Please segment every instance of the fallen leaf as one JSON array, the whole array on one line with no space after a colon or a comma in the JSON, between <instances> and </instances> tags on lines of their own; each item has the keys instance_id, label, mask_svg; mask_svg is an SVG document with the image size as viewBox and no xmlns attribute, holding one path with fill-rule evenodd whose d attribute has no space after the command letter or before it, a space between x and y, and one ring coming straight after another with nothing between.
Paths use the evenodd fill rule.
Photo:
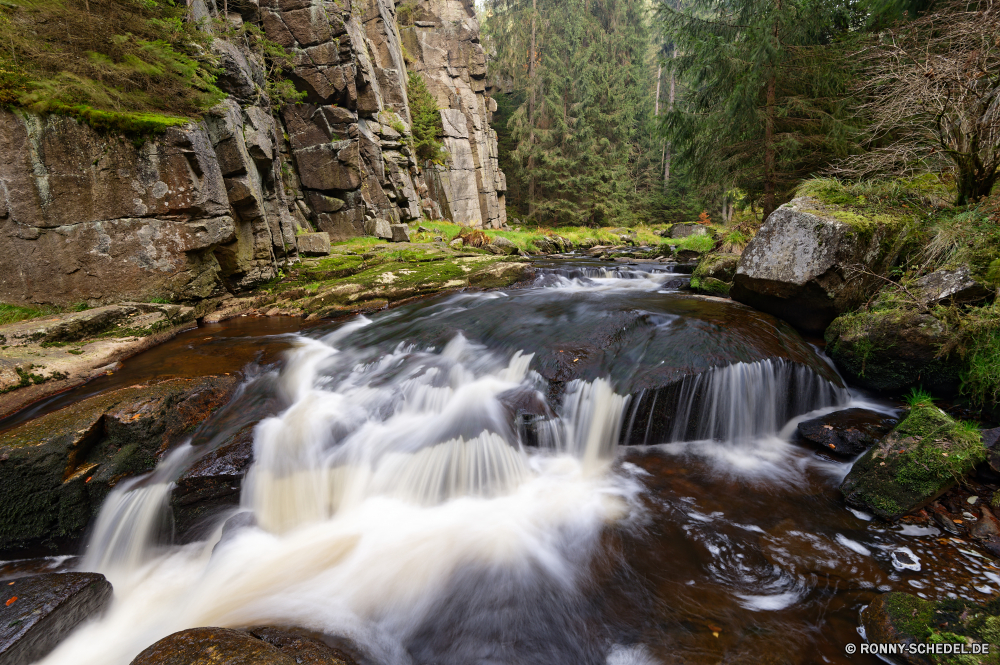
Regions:
<instances>
[{"instance_id":1,"label":"fallen leaf","mask_svg":"<svg viewBox=\"0 0 1000 665\"><path fill-rule=\"evenodd\" d=\"M829 425L823 425L824 428L829 430L833 430L834 429L833 426Z\"/></svg>"},{"instance_id":2,"label":"fallen leaf","mask_svg":"<svg viewBox=\"0 0 1000 665\"><path fill-rule=\"evenodd\" d=\"M8 606L8 607L15 602L18 598L19 597L15 596L6 601L6 606Z\"/></svg>"}]
</instances>

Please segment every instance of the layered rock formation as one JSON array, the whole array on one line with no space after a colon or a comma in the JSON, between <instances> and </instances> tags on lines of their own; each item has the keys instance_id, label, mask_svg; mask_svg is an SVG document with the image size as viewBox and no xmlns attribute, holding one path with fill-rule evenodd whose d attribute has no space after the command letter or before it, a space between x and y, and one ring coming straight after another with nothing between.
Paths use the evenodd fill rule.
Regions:
<instances>
[{"instance_id":1,"label":"layered rock formation","mask_svg":"<svg viewBox=\"0 0 1000 665\"><path fill-rule=\"evenodd\" d=\"M445 146L449 154L447 166L427 168L425 177L432 196L442 208L445 217L464 225L498 228L507 221L504 200L506 179L497 162L497 134L489 125L497 103L488 96L486 53L479 41L479 27L471 0L422 0L406 12L400 22L400 32L410 68L421 75L436 98L442 114Z\"/></svg>"},{"instance_id":2,"label":"layered rock formation","mask_svg":"<svg viewBox=\"0 0 1000 665\"><path fill-rule=\"evenodd\" d=\"M268 38L284 46L294 59L290 80L307 95L303 104L286 105L279 118L271 113L262 63L243 45L216 39L212 47L220 64L219 86L230 96L200 120L140 142L97 132L69 118L0 112L0 142L7 147L0 157L0 250L6 270L0 271L0 302L66 304L161 299L192 301L243 289L275 276L282 265L296 257L296 234L319 230L335 241L427 215L474 226L499 226L505 219L503 204L504 179L496 164L496 135L488 126L492 102L486 96L484 53L472 7L459 0L425 0L417 13L421 19L403 29L420 57L411 63L426 79L442 105L449 165L423 170L411 152L411 121L406 89L408 56L397 28L396 7L388 0L264 0L260 3L230 1L230 23L261 23ZM219 7L194 0L194 15L217 15Z\"/></svg>"}]
</instances>

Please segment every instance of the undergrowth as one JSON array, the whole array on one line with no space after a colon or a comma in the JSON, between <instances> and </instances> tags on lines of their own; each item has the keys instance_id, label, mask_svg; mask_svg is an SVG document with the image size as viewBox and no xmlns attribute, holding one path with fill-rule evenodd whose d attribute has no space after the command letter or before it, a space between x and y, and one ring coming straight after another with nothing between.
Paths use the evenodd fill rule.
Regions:
<instances>
[{"instance_id":1,"label":"undergrowth","mask_svg":"<svg viewBox=\"0 0 1000 665\"><path fill-rule=\"evenodd\" d=\"M96 128L134 134L154 133L184 122L217 103L225 96L215 85L214 63L208 54L210 36L186 19L187 8L170 0L5 0L0 6L0 105L43 113L69 114Z\"/></svg>"}]
</instances>

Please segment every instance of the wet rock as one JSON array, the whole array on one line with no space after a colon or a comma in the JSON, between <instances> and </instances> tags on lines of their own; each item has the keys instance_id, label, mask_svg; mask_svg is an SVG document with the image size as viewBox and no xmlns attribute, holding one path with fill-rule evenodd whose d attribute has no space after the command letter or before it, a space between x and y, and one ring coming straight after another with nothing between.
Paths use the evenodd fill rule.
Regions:
<instances>
[{"instance_id":1,"label":"wet rock","mask_svg":"<svg viewBox=\"0 0 1000 665\"><path fill-rule=\"evenodd\" d=\"M4 595L0 599L4 604L0 609L0 663L32 663L47 655L79 624L102 613L112 599L112 586L101 574L71 572L67 573L51 573L19 578L3 583Z\"/></svg>"},{"instance_id":2,"label":"wet rock","mask_svg":"<svg viewBox=\"0 0 1000 665\"><path fill-rule=\"evenodd\" d=\"M394 224L390 225L391 231L391 242L410 242L409 227L404 224Z\"/></svg>"},{"instance_id":3,"label":"wet rock","mask_svg":"<svg viewBox=\"0 0 1000 665\"><path fill-rule=\"evenodd\" d=\"M953 535L962 535L962 528L957 524L947 515L941 512L933 511L932 514L932 519L946 532Z\"/></svg>"},{"instance_id":4,"label":"wet rock","mask_svg":"<svg viewBox=\"0 0 1000 665\"><path fill-rule=\"evenodd\" d=\"M977 540L989 540L995 538L1000 538L1000 522L986 506L981 506L981 516L969 530L970 537Z\"/></svg>"},{"instance_id":5,"label":"wet rock","mask_svg":"<svg viewBox=\"0 0 1000 665\"><path fill-rule=\"evenodd\" d=\"M913 644L950 643L966 645L995 643L995 627L1000 619L1000 610L994 603L984 606L962 599L946 600L938 602L927 601L909 593L893 592L876 596L860 615L868 643L887 644ZM941 660L917 653L904 652L895 656L909 665L928 665L939 662L951 662L946 655ZM960 656L962 663L990 663L995 653L987 655L968 655Z\"/></svg>"},{"instance_id":6,"label":"wet rock","mask_svg":"<svg viewBox=\"0 0 1000 665\"><path fill-rule=\"evenodd\" d=\"M972 436L953 419L928 401L914 406L906 418L887 436L857 461L839 487L849 505L868 511L885 520L894 520L905 514L923 507L945 492L986 456L978 435Z\"/></svg>"},{"instance_id":7,"label":"wet rock","mask_svg":"<svg viewBox=\"0 0 1000 665\"><path fill-rule=\"evenodd\" d=\"M340 650L329 647L320 640L290 629L263 627L240 630L224 628L205 627L185 630L173 634L148 647L133 660L131 665L247 665L355 665L355 661Z\"/></svg>"},{"instance_id":8,"label":"wet rock","mask_svg":"<svg viewBox=\"0 0 1000 665\"><path fill-rule=\"evenodd\" d=\"M317 232L315 233L304 233L296 236L297 248L300 254L308 256L317 256L330 254L331 247L329 234L324 232Z\"/></svg>"},{"instance_id":9,"label":"wet rock","mask_svg":"<svg viewBox=\"0 0 1000 665\"><path fill-rule=\"evenodd\" d=\"M292 656L299 665L355 665L356 661L363 661L364 657L353 644L342 638L315 635L311 632L300 629L268 626L246 628L248 633L276 647L284 653ZM331 646L328 642L333 642L337 646Z\"/></svg>"},{"instance_id":10,"label":"wet rock","mask_svg":"<svg viewBox=\"0 0 1000 665\"><path fill-rule=\"evenodd\" d=\"M165 451L190 436L193 430L215 410L228 402L240 380L237 376L209 377L195 379L178 379L116 390L90 398L0 434L0 542L0 549L39 544L52 545L79 537L109 490L123 478L151 470Z\"/></svg>"},{"instance_id":11,"label":"wet rock","mask_svg":"<svg viewBox=\"0 0 1000 665\"><path fill-rule=\"evenodd\" d=\"M928 623L933 617L933 603L905 593L890 593L876 596L860 615L868 643L895 644L909 644L921 642ZM914 665L929 665L933 662L927 657L919 655L904 655L904 662Z\"/></svg>"},{"instance_id":12,"label":"wet rock","mask_svg":"<svg viewBox=\"0 0 1000 665\"><path fill-rule=\"evenodd\" d=\"M858 408L853 408L831 413L821 417L801 422L797 427L798 434L805 440L818 446L823 450L844 457L853 457L865 451L889 432L900 421L896 418L876 412Z\"/></svg>"},{"instance_id":13,"label":"wet rock","mask_svg":"<svg viewBox=\"0 0 1000 665\"><path fill-rule=\"evenodd\" d=\"M981 284L972 277L970 268L966 265L957 268L938 270L917 280L910 290L927 305L940 304L969 304L983 301L991 298L995 293Z\"/></svg>"},{"instance_id":14,"label":"wet rock","mask_svg":"<svg viewBox=\"0 0 1000 665\"><path fill-rule=\"evenodd\" d=\"M735 277L731 294L734 299L780 317L800 329L814 333L821 333L837 315L861 304L879 285L876 280L863 279L852 273L853 267L861 263L878 274L895 259L894 243L903 225L888 225L830 208L810 197L800 197L776 209L743 251Z\"/></svg>"},{"instance_id":15,"label":"wet rock","mask_svg":"<svg viewBox=\"0 0 1000 665\"><path fill-rule=\"evenodd\" d=\"M253 460L253 424L241 430L229 441L199 459L177 479L170 500L175 526L175 537L181 542L188 542L199 535L196 526L224 510L238 506L243 479Z\"/></svg>"},{"instance_id":16,"label":"wet rock","mask_svg":"<svg viewBox=\"0 0 1000 665\"><path fill-rule=\"evenodd\" d=\"M837 317L826 330L827 352L841 371L850 382L865 388L881 392L898 393L914 385L922 385L936 394L955 394L961 384L960 373L964 365L956 352L941 357L941 350L955 340L958 332L945 322L928 313L904 307L854 312Z\"/></svg>"}]
</instances>

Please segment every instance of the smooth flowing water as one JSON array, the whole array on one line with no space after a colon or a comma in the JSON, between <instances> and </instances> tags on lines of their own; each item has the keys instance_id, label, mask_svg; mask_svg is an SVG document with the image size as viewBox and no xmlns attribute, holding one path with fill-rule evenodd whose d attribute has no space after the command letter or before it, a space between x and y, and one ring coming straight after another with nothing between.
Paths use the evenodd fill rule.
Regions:
<instances>
[{"instance_id":1,"label":"smooth flowing water","mask_svg":"<svg viewBox=\"0 0 1000 665\"><path fill-rule=\"evenodd\" d=\"M283 360L250 373L241 401L266 393L272 412L254 428L254 463L244 482L240 508L208 526L206 539L182 546L169 541L171 483L208 447L185 445L166 456L152 475L120 484L105 502L79 568L103 572L115 586L115 601L104 618L82 627L43 662L47 664L126 664L145 647L176 630L198 626L293 625L352 640L374 664L783 663L848 662L843 645L858 641L857 612L877 591L898 588L967 595L992 582L990 569L968 555L957 567L925 552L937 534L931 530L887 530L842 507L835 488L849 467L789 442L797 420L851 405L887 410L850 392L816 350L778 321L733 303L677 292L682 275L625 267L614 270L582 264L541 270L534 286L518 290L454 294L280 338L289 348ZM926 562L922 572L895 570L890 553L906 545Z\"/></svg>"}]
</instances>

